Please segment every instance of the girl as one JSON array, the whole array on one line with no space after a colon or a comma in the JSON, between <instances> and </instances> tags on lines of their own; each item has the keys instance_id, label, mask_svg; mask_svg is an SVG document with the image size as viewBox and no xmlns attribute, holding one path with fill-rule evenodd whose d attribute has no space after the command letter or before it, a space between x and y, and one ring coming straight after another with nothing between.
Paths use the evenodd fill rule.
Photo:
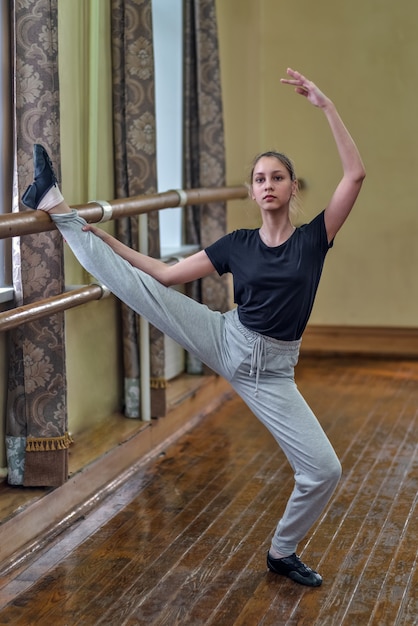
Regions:
<instances>
[{"instance_id":1,"label":"girl","mask_svg":"<svg viewBox=\"0 0 418 626\"><path fill-rule=\"evenodd\" d=\"M47 211L82 265L130 307L228 380L258 418L269 430L285 454L294 472L295 484L283 515L276 528L267 557L268 568L301 584L316 587L322 583L321 576L302 562L296 554L297 546L321 514L336 486L341 474L341 466L331 445L316 418L298 391L294 379L294 368L297 363L302 334L309 319L327 251L350 212L359 193L365 174L361 158L332 101L322 93L314 83L295 70L287 69L288 78L281 80L325 113L341 160L343 174L325 209L308 224L295 228L290 219L290 203L297 190L297 182L292 162L282 153L268 152L256 157L251 175L250 195L260 208L262 227L254 230L241 229L225 236L207 248L171 266L132 250L99 228L89 225L66 204L58 188L50 159L40 144L34 146L34 180L21 199L27 207ZM203 305L167 287L201 278L216 271L220 274L231 271L234 281L234 295L237 308L224 314L211 311Z\"/></svg>"}]
</instances>

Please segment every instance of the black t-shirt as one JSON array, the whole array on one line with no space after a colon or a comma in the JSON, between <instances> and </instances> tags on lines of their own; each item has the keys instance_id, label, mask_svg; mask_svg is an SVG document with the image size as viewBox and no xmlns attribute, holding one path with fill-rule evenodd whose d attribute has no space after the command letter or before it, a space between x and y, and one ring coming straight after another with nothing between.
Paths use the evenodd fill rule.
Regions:
<instances>
[{"instance_id":1,"label":"black t-shirt","mask_svg":"<svg viewBox=\"0 0 418 626\"><path fill-rule=\"evenodd\" d=\"M238 315L242 324L253 331L278 339L290 341L301 337L310 316L318 286L326 254L332 244L328 244L323 211L309 223L298 227L287 241L276 247L270 247L264 244L259 235L259 229L240 229L226 235L205 249L208 256L219 275L229 272L233 274L234 288L234 300L238 307Z\"/></svg>"}]
</instances>

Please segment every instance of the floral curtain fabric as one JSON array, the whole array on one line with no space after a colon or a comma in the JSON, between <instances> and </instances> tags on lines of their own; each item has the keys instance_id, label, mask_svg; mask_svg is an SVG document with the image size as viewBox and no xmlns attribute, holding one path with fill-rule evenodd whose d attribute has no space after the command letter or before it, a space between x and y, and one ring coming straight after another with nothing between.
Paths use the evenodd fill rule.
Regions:
<instances>
[{"instance_id":1,"label":"floral curtain fabric","mask_svg":"<svg viewBox=\"0 0 418 626\"><path fill-rule=\"evenodd\" d=\"M112 0L112 58L115 156L115 196L119 198L157 192L156 163L156 134L151 0ZM140 417L140 380L138 316L122 303L123 356L125 384L125 414L129 417ZM151 385L155 390L152 396L152 416L165 415L164 335L152 326L150 330L151 370ZM138 249L138 217L117 220L117 237L130 247ZM156 257L160 256L158 212L148 214L148 254Z\"/></svg>"},{"instance_id":2,"label":"floral curtain fabric","mask_svg":"<svg viewBox=\"0 0 418 626\"><path fill-rule=\"evenodd\" d=\"M225 158L222 103L215 0L185 0L184 6L184 188L225 186ZM202 248L212 243L226 233L226 207L224 202L217 202L193 207L188 207L186 211L186 231L187 243L197 244ZM226 311L228 307L228 279L214 274L190 285L188 289L188 294L215 310ZM189 356L188 367L190 372L200 371L201 366Z\"/></svg>"},{"instance_id":3,"label":"floral curtain fabric","mask_svg":"<svg viewBox=\"0 0 418 626\"><path fill-rule=\"evenodd\" d=\"M30 486L58 486L67 480L70 438L67 432L64 314L56 314L12 331L10 335L10 359L8 383L8 399L6 444L8 463L8 480L10 484ZM57 174L60 172L59 93L57 58L57 0L15 0L9 4L12 21L14 64L14 133L15 159L12 211L26 210L19 202L21 195L33 177L32 147L34 143L42 143L52 156ZM13 240L13 282L16 306L30 303L61 293L64 285L62 240L56 231L19 237Z\"/></svg>"}]
</instances>

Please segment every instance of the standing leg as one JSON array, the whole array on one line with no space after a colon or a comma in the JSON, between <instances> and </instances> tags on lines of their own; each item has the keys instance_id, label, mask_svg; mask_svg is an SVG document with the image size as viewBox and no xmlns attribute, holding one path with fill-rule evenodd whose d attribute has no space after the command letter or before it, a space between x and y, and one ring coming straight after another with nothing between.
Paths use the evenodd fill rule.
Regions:
<instances>
[{"instance_id":1,"label":"standing leg","mask_svg":"<svg viewBox=\"0 0 418 626\"><path fill-rule=\"evenodd\" d=\"M317 520L328 502L339 480L341 473L341 465L330 443L317 419L297 389L293 380L287 378L267 379L263 376L260 381L257 398L248 389L248 381L245 381L245 389L234 379L232 383L258 418L270 431L285 454L294 472L295 484L284 513L278 524L272 542L274 552L284 557L295 552L298 544Z\"/></svg>"},{"instance_id":2,"label":"standing leg","mask_svg":"<svg viewBox=\"0 0 418 626\"><path fill-rule=\"evenodd\" d=\"M320 575L303 565L295 554L297 546L320 516L334 491L341 474L341 465L330 443L317 419L298 390L293 376L298 354L298 342L277 342L262 338L265 343L265 361L256 363L256 367L264 366L257 379L249 377L249 371L254 362L254 354L264 355L262 351L254 350L255 341L260 341L260 337L245 328L244 335L231 339L232 334L228 333L233 358L237 349L244 355L243 344L247 342L247 355L241 363L230 382L234 388L261 422L267 427L285 454L294 472L295 484L282 517L274 534L268 559L268 567L277 573L283 574L302 584L318 587L322 581Z\"/></svg>"}]
</instances>

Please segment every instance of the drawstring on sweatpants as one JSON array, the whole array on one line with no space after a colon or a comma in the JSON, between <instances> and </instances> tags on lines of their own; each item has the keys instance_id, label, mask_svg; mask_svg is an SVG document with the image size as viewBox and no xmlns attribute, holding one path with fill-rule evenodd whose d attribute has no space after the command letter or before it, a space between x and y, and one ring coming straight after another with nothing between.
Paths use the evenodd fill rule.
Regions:
<instances>
[{"instance_id":1,"label":"drawstring on sweatpants","mask_svg":"<svg viewBox=\"0 0 418 626\"><path fill-rule=\"evenodd\" d=\"M254 394L257 398L258 394L258 386L259 376L260 370L265 371L266 367L267 351L265 339L259 335L254 342L251 357L251 361L249 375L251 377L255 375L256 379L255 383L255 390Z\"/></svg>"}]
</instances>

